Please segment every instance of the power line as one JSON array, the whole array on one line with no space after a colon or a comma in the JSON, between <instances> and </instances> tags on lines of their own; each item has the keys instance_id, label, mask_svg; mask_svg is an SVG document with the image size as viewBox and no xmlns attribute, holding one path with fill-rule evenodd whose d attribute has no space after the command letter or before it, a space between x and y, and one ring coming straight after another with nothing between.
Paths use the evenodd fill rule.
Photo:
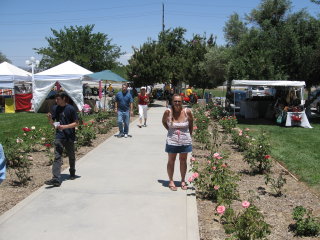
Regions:
<instances>
[{"instance_id":1,"label":"power line","mask_svg":"<svg viewBox=\"0 0 320 240\"><path fill-rule=\"evenodd\" d=\"M152 3L143 4L127 5L117 6L113 7L101 8L88 9L80 10L71 10L53 11L46 11L48 12L38 11L36 13L38 15L42 15L62 13L73 13L84 12L88 12L95 11L93 12L100 11L110 10L114 9L123 8L139 7L149 6L152 5L159 4L158 2L154 2ZM18 13L2 14L1 12L1 16L10 16L31 15L35 14L35 12L20 12L22 13Z\"/></svg>"},{"instance_id":2,"label":"power line","mask_svg":"<svg viewBox=\"0 0 320 240\"><path fill-rule=\"evenodd\" d=\"M125 15L121 15L105 16L92 18L92 17L85 18L67 19L63 19L56 21L46 21L48 22L41 21L33 22L25 23L27 22L19 23L6 23L1 22L0 25L6 26L23 25L29 25L48 24L55 24L68 22L73 21L83 21L90 20L91 22L98 21L103 21L106 19L112 18L112 20L116 19L127 18L136 18L148 16L154 16L157 11L150 11L152 12L139 13L129 16L127 14Z\"/></svg>"}]
</instances>

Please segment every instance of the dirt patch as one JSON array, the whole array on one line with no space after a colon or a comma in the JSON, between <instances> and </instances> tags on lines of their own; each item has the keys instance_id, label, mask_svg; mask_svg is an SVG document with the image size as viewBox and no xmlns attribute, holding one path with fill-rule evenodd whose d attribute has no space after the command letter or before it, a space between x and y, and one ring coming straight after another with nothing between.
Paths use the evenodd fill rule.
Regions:
<instances>
[{"instance_id":1,"label":"dirt patch","mask_svg":"<svg viewBox=\"0 0 320 240\"><path fill-rule=\"evenodd\" d=\"M254 175L250 174L251 170L247 163L243 161L243 156L241 152L237 151L237 147L233 144L230 138L227 138L221 146L222 151L229 153L229 157L226 161L233 171L239 175L240 179L238 183L239 187L240 199L247 201L251 195L250 190L260 199L255 200L255 204L261 211L265 217L265 221L272 226L271 233L267 239L277 240L302 239L308 240L315 239L320 239L319 237L306 237L300 238L294 236L293 232L289 231L289 225L293 223L292 216L292 212L293 208L299 205L313 209L313 215L320 216L320 194L303 183L298 181L288 173L285 176L287 182L284 187L284 195L280 197L275 197L272 193L270 187L265 185L264 175ZM200 236L200 240L224 239L227 237L222 226L219 222L219 217L214 215L217 203L197 197L198 213ZM209 152L196 148L193 153L200 161L205 159L201 157ZM276 178L283 169L275 160L272 174ZM241 202L236 201L232 204L233 209L241 211Z\"/></svg>"},{"instance_id":2,"label":"dirt patch","mask_svg":"<svg viewBox=\"0 0 320 240\"><path fill-rule=\"evenodd\" d=\"M10 209L33 192L42 186L43 186L45 180L49 180L52 176L51 171L51 165L47 156L45 151L30 153L33 158L33 163L30 174L33 177L27 186L21 186L16 184L17 179L13 170L8 170L6 178L0 186L0 215L6 211ZM97 138L93 140L92 146L84 146L79 149L76 153L76 160L78 160L107 139L112 136L118 132L118 128L114 127L106 134L97 134ZM69 168L68 164L68 160L64 157L64 163L62 167L64 169ZM132 117L131 122L135 120L138 117Z\"/></svg>"}]
</instances>

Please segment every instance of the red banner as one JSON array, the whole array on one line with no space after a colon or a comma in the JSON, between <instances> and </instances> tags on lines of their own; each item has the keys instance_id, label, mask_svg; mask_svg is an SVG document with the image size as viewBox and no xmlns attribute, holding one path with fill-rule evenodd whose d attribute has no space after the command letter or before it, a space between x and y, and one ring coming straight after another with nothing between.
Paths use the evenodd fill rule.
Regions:
<instances>
[{"instance_id":1,"label":"red banner","mask_svg":"<svg viewBox=\"0 0 320 240\"><path fill-rule=\"evenodd\" d=\"M27 93L29 94L16 94L15 97L15 106L17 111L30 111L32 104L31 106L32 93Z\"/></svg>"}]
</instances>

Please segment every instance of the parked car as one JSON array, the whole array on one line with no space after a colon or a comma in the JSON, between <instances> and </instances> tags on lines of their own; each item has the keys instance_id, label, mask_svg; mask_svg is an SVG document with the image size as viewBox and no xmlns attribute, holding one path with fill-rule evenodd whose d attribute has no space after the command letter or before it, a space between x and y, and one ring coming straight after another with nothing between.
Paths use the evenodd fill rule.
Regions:
<instances>
[{"instance_id":1,"label":"parked car","mask_svg":"<svg viewBox=\"0 0 320 240\"><path fill-rule=\"evenodd\" d=\"M252 87L248 87L248 89L247 90L250 97L253 96L265 96L266 94L266 92L265 92L267 88L262 86L256 86Z\"/></svg>"},{"instance_id":2,"label":"parked car","mask_svg":"<svg viewBox=\"0 0 320 240\"><path fill-rule=\"evenodd\" d=\"M318 113L320 113L320 88L317 89L310 93L309 98L308 96L309 103L310 101L310 106L311 108L315 108Z\"/></svg>"},{"instance_id":3,"label":"parked car","mask_svg":"<svg viewBox=\"0 0 320 240\"><path fill-rule=\"evenodd\" d=\"M246 99L246 91L238 90L232 90L232 91L227 93L226 97L226 101L225 106L227 111L231 112L236 111L240 111L240 103L241 101Z\"/></svg>"}]
</instances>

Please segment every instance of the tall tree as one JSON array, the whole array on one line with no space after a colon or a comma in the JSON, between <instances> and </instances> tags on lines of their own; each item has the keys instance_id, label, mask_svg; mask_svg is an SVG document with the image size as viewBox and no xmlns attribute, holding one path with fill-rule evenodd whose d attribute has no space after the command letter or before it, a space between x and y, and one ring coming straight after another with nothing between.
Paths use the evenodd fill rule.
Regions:
<instances>
[{"instance_id":1,"label":"tall tree","mask_svg":"<svg viewBox=\"0 0 320 240\"><path fill-rule=\"evenodd\" d=\"M235 13L230 16L228 21L227 21L223 30L224 30L224 36L228 44L228 45L233 46L239 43L239 42L241 38L248 30L245 23L241 21L239 15L236 13Z\"/></svg>"},{"instance_id":2,"label":"tall tree","mask_svg":"<svg viewBox=\"0 0 320 240\"><path fill-rule=\"evenodd\" d=\"M203 63L205 60L205 55L208 51L209 48L215 46L215 38L211 34L208 40L205 34L202 36L196 33L191 40L187 41L187 44L185 50L184 78L185 82L194 87L201 88L203 91L207 88L212 88L213 84L207 73L206 69L203 67Z\"/></svg>"},{"instance_id":3,"label":"tall tree","mask_svg":"<svg viewBox=\"0 0 320 240\"><path fill-rule=\"evenodd\" d=\"M68 60L72 61L94 72L113 68L118 64L117 60L121 54L120 49L117 45L111 43L112 39L108 38L108 35L103 33L92 33L94 25L88 25L84 26L76 26L66 27L62 30L57 30L51 29L53 37L46 37L49 47L35 48L38 54L43 55L43 57L40 63L40 67L45 68L49 68Z\"/></svg>"},{"instance_id":4,"label":"tall tree","mask_svg":"<svg viewBox=\"0 0 320 240\"><path fill-rule=\"evenodd\" d=\"M184 56L185 56L186 41L184 35L187 30L181 27L176 27L178 28L170 29L160 32L158 37L158 41L162 54L161 65L165 68L168 73L168 79L163 80L170 82L175 86L181 81L184 81L184 68L186 60Z\"/></svg>"},{"instance_id":5,"label":"tall tree","mask_svg":"<svg viewBox=\"0 0 320 240\"><path fill-rule=\"evenodd\" d=\"M150 39L139 48L133 48L134 52L131 58L127 67L127 74L130 80L134 82L135 86L140 86L151 85L156 83L163 82L168 76L166 69L162 67L161 62L163 57L162 54L163 51L160 49L158 44Z\"/></svg>"},{"instance_id":6,"label":"tall tree","mask_svg":"<svg viewBox=\"0 0 320 240\"><path fill-rule=\"evenodd\" d=\"M1 51L0 53L0 63L5 62L5 61L9 63L11 63L11 62Z\"/></svg>"},{"instance_id":7,"label":"tall tree","mask_svg":"<svg viewBox=\"0 0 320 240\"><path fill-rule=\"evenodd\" d=\"M254 23L256 23L262 28L268 28L276 26L282 23L285 19L286 15L291 8L291 1L289 0L262 0L261 4L259 5L257 9L253 9L250 14L247 17L248 20Z\"/></svg>"},{"instance_id":8,"label":"tall tree","mask_svg":"<svg viewBox=\"0 0 320 240\"><path fill-rule=\"evenodd\" d=\"M318 4L320 4L320 0L309 0L312 2Z\"/></svg>"}]
</instances>

